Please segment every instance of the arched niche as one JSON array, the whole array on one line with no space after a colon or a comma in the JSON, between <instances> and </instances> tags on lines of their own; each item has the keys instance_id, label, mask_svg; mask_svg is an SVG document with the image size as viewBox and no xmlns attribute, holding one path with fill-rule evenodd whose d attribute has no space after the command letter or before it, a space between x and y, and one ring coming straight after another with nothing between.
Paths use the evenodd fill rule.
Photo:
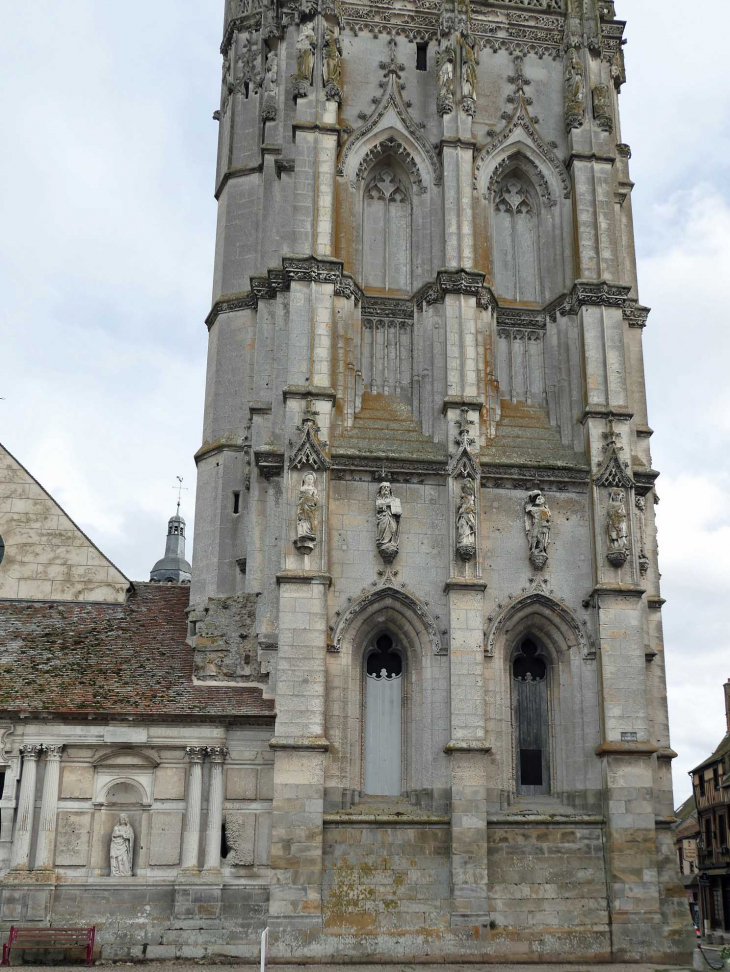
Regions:
<instances>
[{"instance_id":1,"label":"arched niche","mask_svg":"<svg viewBox=\"0 0 730 972\"><path fill-rule=\"evenodd\" d=\"M571 193L570 179L562 164L533 130L534 138L519 124L503 142L500 136L484 149L476 161L474 187L480 201L476 214L477 251L489 254L486 270L500 302L544 306L561 294L569 284L572 272Z\"/></svg>"},{"instance_id":2,"label":"arched niche","mask_svg":"<svg viewBox=\"0 0 730 972\"><path fill-rule=\"evenodd\" d=\"M328 655L328 686L326 732L331 748L328 758L328 785L344 790L363 792L365 785L364 749L365 745L365 706L367 663L382 636L387 636L395 646L402 663L403 693L401 739L401 793L431 786L436 762L448 740L448 727L435 726L432 710L434 687L439 673L447 674L448 658L443 652L437 629L425 606L408 593L393 587L386 587L367 593L355 601L343 616L333 636L333 650Z\"/></svg>"},{"instance_id":3,"label":"arched niche","mask_svg":"<svg viewBox=\"0 0 730 972\"><path fill-rule=\"evenodd\" d=\"M509 792L518 793L519 729L515 717L517 686L514 667L526 641L535 646L537 658L546 665L545 695L547 730L547 746L523 748L545 748L549 761L549 793L578 806L587 806L600 789L600 767L591 758L600 739L597 676L593 645L586 628L563 602L543 591L534 591L513 599L493 620L487 636L486 648L488 657L486 675L488 710L493 712L488 729L494 741L494 751L500 762L497 772L500 787Z\"/></svg>"},{"instance_id":4,"label":"arched niche","mask_svg":"<svg viewBox=\"0 0 730 972\"><path fill-rule=\"evenodd\" d=\"M339 161L336 188L336 204L340 215L336 251L359 284L372 294L400 297L409 296L431 277L442 262L437 227L440 217L440 169L430 147L420 132L411 132L391 105L378 120L372 119L346 143Z\"/></svg>"},{"instance_id":5,"label":"arched niche","mask_svg":"<svg viewBox=\"0 0 730 972\"><path fill-rule=\"evenodd\" d=\"M128 778L117 778L107 783L103 789L102 798L105 809L126 808L141 807L150 801L142 783L137 780Z\"/></svg>"}]
</instances>

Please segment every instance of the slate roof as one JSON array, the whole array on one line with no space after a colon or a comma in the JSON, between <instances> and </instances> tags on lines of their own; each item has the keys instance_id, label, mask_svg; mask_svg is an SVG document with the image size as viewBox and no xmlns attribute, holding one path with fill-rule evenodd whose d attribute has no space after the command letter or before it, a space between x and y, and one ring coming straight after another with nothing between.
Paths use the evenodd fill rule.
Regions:
<instances>
[{"instance_id":1,"label":"slate roof","mask_svg":"<svg viewBox=\"0 0 730 972\"><path fill-rule=\"evenodd\" d=\"M193 685L193 649L185 642L187 627L185 612L189 602L189 586L136 583L124 604L57 602L0 601L0 711L163 716L271 717L274 713L274 700L263 698L262 689L251 686Z\"/></svg>"}]
</instances>

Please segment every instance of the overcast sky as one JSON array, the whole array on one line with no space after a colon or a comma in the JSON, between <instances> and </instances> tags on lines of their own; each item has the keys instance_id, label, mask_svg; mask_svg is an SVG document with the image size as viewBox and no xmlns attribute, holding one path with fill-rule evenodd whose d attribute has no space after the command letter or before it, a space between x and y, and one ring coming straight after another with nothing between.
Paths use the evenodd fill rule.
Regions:
<instances>
[{"instance_id":1,"label":"overcast sky","mask_svg":"<svg viewBox=\"0 0 730 972\"><path fill-rule=\"evenodd\" d=\"M210 302L215 215L212 193L217 131L211 116L219 98L221 0L44 0L0 0L0 113L3 141L0 157L0 313L3 322L0 349L0 438L130 578L146 580L151 565L163 552L167 518L174 509L175 475L184 479L183 512L192 526L195 477L193 454L200 443L206 344L205 318ZM702 0L702 16L688 16L685 0L618 0L618 15L628 18L627 83L622 94L623 141L630 143L641 299L654 309L644 334L654 466L661 471L659 521L670 710L677 801L689 794L687 771L713 749L725 731L722 684L730 675L730 462L730 326L727 307L730 278L730 92L724 57L707 51L707 24L722 23L728 0Z\"/></svg>"}]
</instances>

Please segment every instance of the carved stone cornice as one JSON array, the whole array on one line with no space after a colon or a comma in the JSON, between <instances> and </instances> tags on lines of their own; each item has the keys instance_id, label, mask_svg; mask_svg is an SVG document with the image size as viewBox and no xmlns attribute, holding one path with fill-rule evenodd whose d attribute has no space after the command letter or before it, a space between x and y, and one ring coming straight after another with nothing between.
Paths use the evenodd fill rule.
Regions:
<instances>
[{"instance_id":1,"label":"carved stone cornice","mask_svg":"<svg viewBox=\"0 0 730 972\"><path fill-rule=\"evenodd\" d=\"M335 287L335 295L354 299L356 304L362 299L362 291L349 274L344 273L342 261L332 258L308 256L286 256L282 258L282 268L269 269L266 277L250 277L251 291L234 294L223 295L216 300L206 319L206 324L209 331L220 314L252 309L256 309L260 300L275 300L278 293L287 291L293 281L307 281L325 283L333 283Z\"/></svg>"},{"instance_id":2,"label":"carved stone cornice","mask_svg":"<svg viewBox=\"0 0 730 972\"><path fill-rule=\"evenodd\" d=\"M435 282L430 282L422 286L413 297L414 304L420 311L424 305L443 303L446 293L455 293L476 297L478 307L496 308L497 302L490 288L484 285L485 274L483 272L460 268L438 270Z\"/></svg>"},{"instance_id":3,"label":"carved stone cornice","mask_svg":"<svg viewBox=\"0 0 730 972\"><path fill-rule=\"evenodd\" d=\"M544 310L530 310L519 308L509 308L497 307L497 326L502 327L528 329L536 329L545 330L546 326L547 316Z\"/></svg>"},{"instance_id":4,"label":"carved stone cornice","mask_svg":"<svg viewBox=\"0 0 730 972\"><path fill-rule=\"evenodd\" d=\"M410 321L412 322L414 317L414 302L408 299L377 297L363 296L361 313L362 317Z\"/></svg>"},{"instance_id":5,"label":"carved stone cornice","mask_svg":"<svg viewBox=\"0 0 730 972\"><path fill-rule=\"evenodd\" d=\"M265 479L269 479L282 473L284 468L284 455L281 451L262 448L254 449L254 456L257 467Z\"/></svg>"},{"instance_id":6,"label":"carved stone cornice","mask_svg":"<svg viewBox=\"0 0 730 972\"><path fill-rule=\"evenodd\" d=\"M214 193L214 199L219 200L223 190L229 181L250 175L259 173L263 171L263 160L254 165L242 167L232 167L225 171Z\"/></svg>"},{"instance_id":7,"label":"carved stone cornice","mask_svg":"<svg viewBox=\"0 0 730 972\"><path fill-rule=\"evenodd\" d=\"M634 469L634 478L636 489L636 493L640 496L646 496L653 488L660 474L656 469Z\"/></svg>"},{"instance_id":8,"label":"carved stone cornice","mask_svg":"<svg viewBox=\"0 0 730 972\"><path fill-rule=\"evenodd\" d=\"M586 281L576 281L565 303L559 309L561 316L576 316L582 307L587 306L624 307L631 290L631 286L610 283L603 281L592 282Z\"/></svg>"},{"instance_id":9,"label":"carved stone cornice","mask_svg":"<svg viewBox=\"0 0 730 972\"><path fill-rule=\"evenodd\" d=\"M380 455L360 455L348 449L332 448L332 470L341 472L354 471L369 473L374 481L382 479L383 470L387 479L392 482L400 482L402 477L422 476L426 475L435 476L446 476L446 460L435 460L431 461L392 457L384 457Z\"/></svg>"},{"instance_id":10,"label":"carved stone cornice","mask_svg":"<svg viewBox=\"0 0 730 972\"><path fill-rule=\"evenodd\" d=\"M639 304L635 299L628 299L623 306L623 316L630 327L635 327L642 328L646 326L648 317L650 312L650 308Z\"/></svg>"},{"instance_id":11,"label":"carved stone cornice","mask_svg":"<svg viewBox=\"0 0 730 972\"><path fill-rule=\"evenodd\" d=\"M535 488L537 482L543 488L553 492L566 490L586 492L590 481L590 469L587 465L570 467L553 464L510 465L490 462L488 448L481 453L481 488L493 488L514 489L522 491Z\"/></svg>"}]
</instances>

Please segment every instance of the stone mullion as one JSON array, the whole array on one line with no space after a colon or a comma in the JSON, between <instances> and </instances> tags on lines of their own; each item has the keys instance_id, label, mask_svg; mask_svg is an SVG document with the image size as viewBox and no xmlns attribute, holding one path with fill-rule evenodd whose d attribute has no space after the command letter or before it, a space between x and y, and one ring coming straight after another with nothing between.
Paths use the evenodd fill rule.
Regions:
<instances>
[{"instance_id":1,"label":"stone mullion","mask_svg":"<svg viewBox=\"0 0 730 972\"><path fill-rule=\"evenodd\" d=\"M23 761L18 806L11 858L11 866L13 870L28 870L29 866L35 807L35 796L38 760L42 751L42 745L21 745L20 752Z\"/></svg>"},{"instance_id":2,"label":"stone mullion","mask_svg":"<svg viewBox=\"0 0 730 972\"><path fill-rule=\"evenodd\" d=\"M49 870L53 868L53 858L55 842L60 771L60 763L63 749L63 745L50 745L44 747L46 755L37 846L34 866L36 870Z\"/></svg>"}]
</instances>

